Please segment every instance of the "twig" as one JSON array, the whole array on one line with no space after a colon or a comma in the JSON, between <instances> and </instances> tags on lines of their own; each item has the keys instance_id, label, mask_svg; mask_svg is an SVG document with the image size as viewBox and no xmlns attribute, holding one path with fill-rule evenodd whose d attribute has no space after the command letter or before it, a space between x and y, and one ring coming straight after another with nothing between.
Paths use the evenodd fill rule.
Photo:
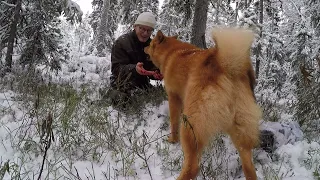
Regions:
<instances>
[{"instance_id":1,"label":"twig","mask_svg":"<svg viewBox=\"0 0 320 180\"><path fill-rule=\"evenodd\" d=\"M187 115L183 114L182 117L182 119L185 127L186 129L188 124L190 128L191 129L194 136L195 141L196 145L196 149L198 149L198 144L195 133L193 127L189 121L188 120L189 117Z\"/></svg>"},{"instance_id":2,"label":"twig","mask_svg":"<svg viewBox=\"0 0 320 180\"><path fill-rule=\"evenodd\" d=\"M61 162L61 166L64 171L69 175L72 175L74 178L71 179L75 179L75 178L79 180L83 180L80 178L80 176L76 167L74 167L75 171L76 171L76 175L75 175L70 171L72 170L68 170Z\"/></svg>"},{"instance_id":3,"label":"twig","mask_svg":"<svg viewBox=\"0 0 320 180\"><path fill-rule=\"evenodd\" d=\"M146 164L147 169L150 176L151 180L153 180L152 174L150 168L148 164L148 159L155 153L152 153L148 158L146 154L146 148L145 150L146 145L150 144L148 143L147 142L147 134L146 136L145 131L143 131L142 138L143 136L142 152L143 156L139 153L137 147L138 147L136 143L134 147L136 147L135 150L135 151L139 158L140 157L143 161L144 159L144 161Z\"/></svg>"},{"instance_id":4,"label":"twig","mask_svg":"<svg viewBox=\"0 0 320 180\"><path fill-rule=\"evenodd\" d=\"M76 167L74 167L74 168L76 172L76 177L80 180L81 180L80 176Z\"/></svg>"},{"instance_id":5,"label":"twig","mask_svg":"<svg viewBox=\"0 0 320 180\"><path fill-rule=\"evenodd\" d=\"M44 153L41 167L40 172L38 178L38 180L40 180L41 179L41 175L43 171L44 166L47 153L47 152L49 149L51 144L51 140L50 139L45 148L45 152Z\"/></svg>"},{"instance_id":6,"label":"twig","mask_svg":"<svg viewBox=\"0 0 320 180\"><path fill-rule=\"evenodd\" d=\"M47 153L51 145L52 140L54 141L53 133L52 128L52 120L53 122L52 116L50 111L48 115L48 116L45 122L43 122L42 127L42 131L41 140L43 137L45 133L46 135L45 139L43 143L45 144L45 148L43 158L41 167L40 172L38 178L38 180L40 180L43 170Z\"/></svg>"}]
</instances>

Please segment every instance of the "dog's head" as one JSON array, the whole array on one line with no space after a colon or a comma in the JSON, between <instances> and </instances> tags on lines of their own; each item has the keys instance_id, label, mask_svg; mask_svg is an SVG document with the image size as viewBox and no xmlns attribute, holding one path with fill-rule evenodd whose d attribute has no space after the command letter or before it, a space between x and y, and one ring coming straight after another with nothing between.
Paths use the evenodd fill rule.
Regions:
<instances>
[{"instance_id":1,"label":"dog's head","mask_svg":"<svg viewBox=\"0 0 320 180\"><path fill-rule=\"evenodd\" d=\"M168 51L168 50L172 44L168 41L172 41L170 40L175 39L176 40L178 36L171 36L173 37L166 36L159 30L156 35L150 43L150 45L146 47L145 48L144 50L146 54L147 54L151 57L150 58L154 64L156 66L161 69L161 65L162 65Z\"/></svg>"}]
</instances>

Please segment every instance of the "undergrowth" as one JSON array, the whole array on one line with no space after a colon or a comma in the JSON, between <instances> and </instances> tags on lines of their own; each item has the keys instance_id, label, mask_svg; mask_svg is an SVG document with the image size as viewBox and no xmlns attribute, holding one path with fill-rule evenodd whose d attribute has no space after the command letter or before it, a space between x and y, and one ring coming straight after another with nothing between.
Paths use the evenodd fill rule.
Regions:
<instances>
[{"instance_id":1,"label":"undergrowth","mask_svg":"<svg viewBox=\"0 0 320 180\"><path fill-rule=\"evenodd\" d=\"M138 170L148 174L148 179L155 179L151 166L160 166L166 176L177 176L182 168L183 156L180 144L174 145L170 144L166 141L169 131L169 114L155 114L154 110L162 104L167 97L162 87L157 87L156 91L135 94L135 99L125 112L112 107L107 97L101 94L102 90L89 84L75 88L71 84L55 84L43 81L38 73L7 77L1 80L1 89L15 91L14 101L19 102L17 106L23 113L22 115L16 114L14 107L1 109L1 115L12 114L10 122L18 124L18 128L11 129L8 137L12 146L19 154L18 158L4 161L0 160L0 180L6 175L12 179L98 179L96 167L104 166L102 173L105 180L117 179L121 177L139 179ZM198 179L226 179L230 177L237 178L243 177L239 156L225 136L219 135L206 149L202 157ZM275 168L269 163L262 165L263 174L266 180L275 179L291 176L290 171L286 174L280 174L282 160L278 159L279 167ZM161 121L158 128L152 132L148 131L151 123L149 116L155 117L156 121ZM85 172L78 170L76 164L83 161L91 162L91 168L87 168ZM305 166L312 168L319 164L316 160L305 161ZM279 114L269 114L269 118L277 121ZM319 168L314 169L314 177L319 179ZM265 108L273 111L270 102L265 102L271 106ZM315 157L314 153L310 153L310 159ZM101 88L107 91L108 86ZM256 159L254 164L259 164Z\"/></svg>"}]
</instances>

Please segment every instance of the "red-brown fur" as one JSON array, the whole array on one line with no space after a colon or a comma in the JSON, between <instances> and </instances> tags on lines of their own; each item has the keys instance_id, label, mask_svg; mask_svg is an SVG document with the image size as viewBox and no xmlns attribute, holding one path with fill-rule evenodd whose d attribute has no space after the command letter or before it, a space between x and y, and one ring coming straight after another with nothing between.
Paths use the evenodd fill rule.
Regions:
<instances>
[{"instance_id":1,"label":"red-brown fur","mask_svg":"<svg viewBox=\"0 0 320 180\"><path fill-rule=\"evenodd\" d=\"M164 77L165 88L168 95L170 114L171 135L168 140L172 143L178 142L180 139L184 155L183 168L177 180L186 180L193 179L197 176L202 152L204 148L212 137L219 132L223 132L229 134L235 146L239 152L244 173L247 179L255 180L257 178L254 166L252 160L252 150L258 142L259 137L258 122L261 115L260 109L255 102L253 91L255 80L249 54L253 36L251 32L239 29L217 29L213 31L213 39L216 45L212 48L206 50L200 49L188 43L182 42L173 37L164 36L160 30L147 48L145 48L145 52L150 55L153 62L160 70Z\"/></svg>"}]
</instances>

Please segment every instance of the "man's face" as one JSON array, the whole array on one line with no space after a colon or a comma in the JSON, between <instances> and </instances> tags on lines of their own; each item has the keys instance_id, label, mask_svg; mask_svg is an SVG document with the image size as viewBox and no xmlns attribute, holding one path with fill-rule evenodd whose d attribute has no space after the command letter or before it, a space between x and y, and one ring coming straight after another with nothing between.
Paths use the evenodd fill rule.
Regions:
<instances>
[{"instance_id":1,"label":"man's face","mask_svg":"<svg viewBox=\"0 0 320 180\"><path fill-rule=\"evenodd\" d=\"M153 28L149 27L150 26L139 25L135 25L134 28L138 38L140 42L146 42L150 37L153 31Z\"/></svg>"}]
</instances>

